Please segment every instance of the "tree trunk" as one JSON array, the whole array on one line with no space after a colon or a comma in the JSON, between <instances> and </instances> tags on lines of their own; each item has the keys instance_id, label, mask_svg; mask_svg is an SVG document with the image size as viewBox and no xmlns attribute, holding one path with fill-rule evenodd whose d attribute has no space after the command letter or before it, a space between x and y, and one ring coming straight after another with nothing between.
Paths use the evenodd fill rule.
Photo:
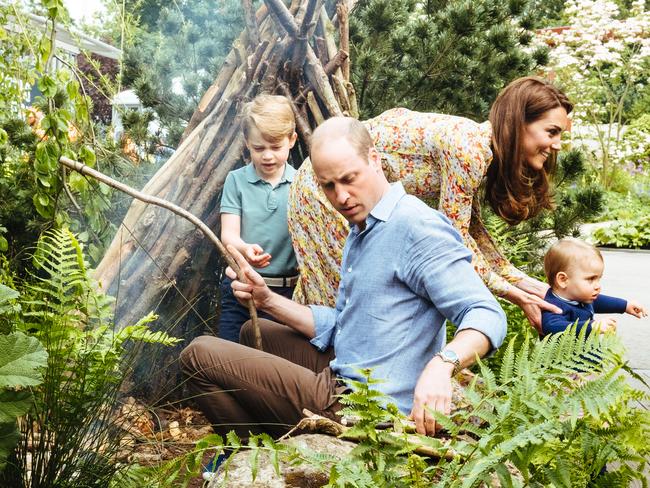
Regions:
<instances>
[{"instance_id":1,"label":"tree trunk","mask_svg":"<svg viewBox=\"0 0 650 488\"><path fill-rule=\"evenodd\" d=\"M247 8L247 28L235 42L212 86L207 90L187 127L180 145L172 156L144 187L143 192L172 202L197 216L219 235L219 200L226 174L243 160L244 141L240 129L241 106L263 90L291 97L302 141L293 152L294 165L298 165L306 155L311 130L324 118L345 113L357 114L356 106L339 68L347 58L347 52L322 53L317 45L332 45L332 39L313 39L317 21L330 26L330 20L321 17L336 13L336 2L316 0L294 1L290 10L279 0L267 0L254 16ZM183 219L162 209L134 200L115 237L96 271L96 277L108 293L116 297L115 321L119 327L131 324L153 309L158 315L157 328L185 339L184 345L174 348L149 347L137 367L135 376L136 392L152 400L181 398L182 390L177 360L180 350L196 336L202 333L216 334L219 301L218 286L222 265L213 246L200 231ZM348 2L338 13L347 12L354 2ZM340 78L332 83L331 76L337 70ZM331 60L326 70L320 59ZM346 19L339 25L348 26Z\"/></svg>"}]
</instances>

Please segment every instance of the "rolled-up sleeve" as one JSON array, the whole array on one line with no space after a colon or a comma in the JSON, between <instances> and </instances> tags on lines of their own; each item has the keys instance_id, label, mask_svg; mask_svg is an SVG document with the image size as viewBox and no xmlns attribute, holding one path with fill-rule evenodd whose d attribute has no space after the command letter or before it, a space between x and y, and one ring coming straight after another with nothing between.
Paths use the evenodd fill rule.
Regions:
<instances>
[{"instance_id":1,"label":"rolled-up sleeve","mask_svg":"<svg viewBox=\"0 0 650 488\"><path fill-rule=\"evenodd\" d=\"M310 342L322 352L332 345L332 342L336 325L337 310L331 307L316 305L310 305L314 320L315 336Z\"/></svg>"},{"instance_id":2,"label":"rolled-up sleeve","mask_svg":"<svg viewBox=\"0 0 650 488\"><path fill-rule=\"evenodd\" d=\"M489 340L493 350L499 347L504 341L507 329L507 320L504 312L471 265L471 252L463 245L459 234L440 213L437 218L422 220L421 225L414 226L409 241L409 245L404 248L403 257L405 278L417 293L428 297L437 309L460 330L473 329L483 333Z\"/></svg>"}]
</instances>

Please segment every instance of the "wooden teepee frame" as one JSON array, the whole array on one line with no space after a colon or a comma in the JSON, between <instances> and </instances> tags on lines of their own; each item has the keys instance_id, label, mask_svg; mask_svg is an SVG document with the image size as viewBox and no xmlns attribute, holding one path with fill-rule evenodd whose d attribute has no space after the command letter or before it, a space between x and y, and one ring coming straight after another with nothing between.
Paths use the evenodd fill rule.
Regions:
<instances>
[{"instance_id":1,"label":"wooden teepee frame","mask_svg":"<svg viewBox=\"0 0 650 488\"><path fill-rule=\"evenodd\" d=\"M242 104L262 92L282 94L291 99L301 143L302 156L306 154L313 128L328 117L343 114L358 117L355 92L349 79L348 44L348 13L354 2L349 0L295 0L288 6L280 0L268 0L254 13L251 0L243 0L246 28L235 42L212 86L207 90L186 129L181 143L170 159L149 181L142 192L174 203L200 218L211 228L217 230L219 197L226 175L241 160L244 147L239 115ZM155 310L167 328L180 315L190 317L193 324L204 321L195 305L208 285L217 281L213 271L217 260L213 246L193 225L159 208L134 200L117 233L96 271L96 276L106 290L117 297L116 318L118 325L133 323L151 310ZM185 320L179 320L171 332L188 340L204 330L204 325L190 327ZM156 363L156 371L166 371L161 377L173 378L166 366L174 363L178 351L167 351L162 365ZM157 380L151 379L152 392L162 389Z\"/></svg>"}]
</instances>

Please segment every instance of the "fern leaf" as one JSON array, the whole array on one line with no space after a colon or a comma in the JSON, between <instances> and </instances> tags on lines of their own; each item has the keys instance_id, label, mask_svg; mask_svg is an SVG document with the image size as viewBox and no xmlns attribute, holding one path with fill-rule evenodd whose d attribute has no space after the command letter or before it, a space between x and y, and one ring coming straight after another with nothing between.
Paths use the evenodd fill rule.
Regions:
<instances>
[{"instance_id":1,"label":"fern leaf","mask_svg":"<svg viewBox=\"0 0 650 488\"><path fill-rule=\"evenodd\" d=\"M507 382L513 377L514 369L514 361L515 357L514 350L515 338L513 337L509 342L502 360L502 362L499 375L499 379L502 384Z\"/></svg>"}]
</instances>

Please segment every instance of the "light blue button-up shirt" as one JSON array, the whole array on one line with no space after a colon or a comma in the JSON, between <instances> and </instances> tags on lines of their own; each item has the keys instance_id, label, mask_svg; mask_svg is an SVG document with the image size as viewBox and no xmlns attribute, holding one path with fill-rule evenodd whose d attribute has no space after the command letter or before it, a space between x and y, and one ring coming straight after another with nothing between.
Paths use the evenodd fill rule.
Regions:
<instances>
[{"instance_id":1,"label":"light blue button-up shirt","mask_svg":"<svg viewBox=\"0 0 650 488\"><path fill-rule=\"evenodd\" d=\"M375 387L392 398L402 412L409 413L412 407L414 389L419 376L430 359L444 347L446 339L445 318L457 325L458 329L476 329L487 336L493 348L501 346L506 333L506 320L504 312L471 266L471 252L463 245L461 237L447 218L415 197L406 194L401 184L395 182L370 213L363 231L353 225L343 252L340 284L335 308L311 305L315 325L315 337L310 342L322 351L333 344L336 357L330 364L331 369L342 378L361 379L357 369L373 367L373 377L384 381Z\"/></svg>"}]
</instances>

